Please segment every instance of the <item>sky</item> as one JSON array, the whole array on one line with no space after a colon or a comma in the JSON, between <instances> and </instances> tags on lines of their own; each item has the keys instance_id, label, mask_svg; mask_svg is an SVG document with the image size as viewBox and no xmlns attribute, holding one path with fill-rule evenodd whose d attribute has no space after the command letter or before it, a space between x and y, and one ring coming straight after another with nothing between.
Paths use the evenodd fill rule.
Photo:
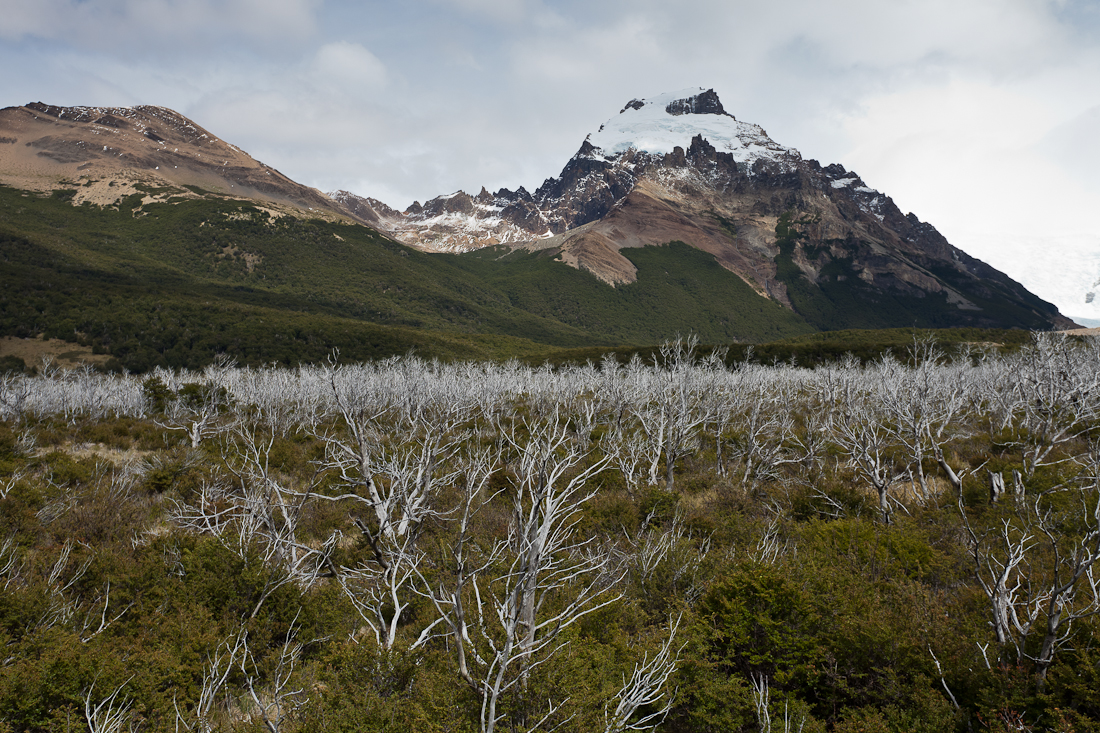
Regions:
<instances>
[{"instance_id":1,"label":"sky","mask_svg":"<svg viewBox=\"0 0 1100 733\"><path fill-rule=\"evenodd\" d=\"M1100 0L677 0L389 0L0 0L0 107L39 101L59 105L117 106L152 104L170 107L297 181L327 191L346 189L399 208L458 190L534 188L559 172L584 139L630 100L688 87L714 88L729 113L762 126L773 139L825 164L838 162L945 234L953 244L1004 271L1078 320L1100 316Z\"/></svg>"}]
</instances>

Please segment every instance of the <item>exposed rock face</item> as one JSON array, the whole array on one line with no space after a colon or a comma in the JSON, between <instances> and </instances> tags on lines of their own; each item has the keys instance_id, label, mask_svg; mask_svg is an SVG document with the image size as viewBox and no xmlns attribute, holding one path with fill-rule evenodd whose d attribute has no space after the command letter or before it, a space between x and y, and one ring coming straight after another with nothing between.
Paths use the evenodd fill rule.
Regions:
<instances>
[{"instance_id":1,"label":"exposed rock face","mask_svg":"<svg viewBox=\"0 0 1100 733\"><path fill-rule=\"evenodd\" d=\"M791 270L778 271L788 260L810 284L857 282L868 292L913 298L938 297L957 308L961 323L983 325L981 300L992 297L1009 298L1042 322L1067 327L1071 323L1006 276L952 246L934 227L898 210L893 201L838 164L824 166L772 141L763 129L728 115L714 91L697 89L627 103L621 113L588 137L556 178L547 179L535 192L501 190L472 197L462 191L380 217L377 224L401 240L434 251L464 251L501 243L530 249L557 248L563 262L589 271L612 285L635 281L635 268L619 250L679 240L708 252L758 292L791 308ZM354 195L341 198L350 209ZM784 226L786 240L777 234Z\"/></svg>"},{"instance_id":2,"label":"exposed rock face","mask_svg":"<svg viewBox=\"0 0 1100 733\"><path fill-rule=\"evenodd\" d=\"M726 113L716 93L711 89L691 97L673 100L664 109L669 115L676 116L686 114L715 114L722 115Z\"/></svg>"},{"instance_id":3,"label":"exposed rock face","mask_svg":"<svg viewBox=\"0 0 1100 733\"><path fill-rule=\"evenodd\" d=\"M62 107L36 102L25 106L0 109L0 136L11 142L0 146L0 181L30 190L47 190L77 184L75 203L87 200L106 205L128 193L134 193L136 187L193 186L219 194L254 200L343 217L350 217L341 206L320 192L295 182L232 145L221 140L182 115L164 107L144 106L130 108Z\"/></svg>"}]
</instances>

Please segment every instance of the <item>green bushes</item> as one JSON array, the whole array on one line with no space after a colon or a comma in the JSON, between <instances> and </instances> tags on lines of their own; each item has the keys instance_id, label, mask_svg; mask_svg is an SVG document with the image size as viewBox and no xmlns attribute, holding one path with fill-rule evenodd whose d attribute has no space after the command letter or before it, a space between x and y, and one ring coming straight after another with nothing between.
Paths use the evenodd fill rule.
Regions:
<instances>
[{"instance_id":1,"label":"green bushes","mask_svg":"<svg viewBox=\"0 0 1100 733\"><path fill-rule=\"evenodd\" d=\"M628 717L657 713L676 694L659 731L776 731L785 718L803 731L1096 730L1100 723L1098 621L1085 571L1058 611L1077 616L1053 655L1041 658L1053 585L1096 544L1097 392L1064 383L1049 405L1092 405L1028 476L1022 471L1036 431L1002 430L997 413L1019 428L1024 402L993 413L998 400L1014 400L1033 353L979 363L832 365L820 371L680 362L686 392L665 392L671 372L636 364L617 370L442 365L410 360L319 369L230 371L108 380L135 395L127 416L92 418L71 400L102 375L60 374L18 382L29 389L72 388L53 415L39 402L0 427L0 720L14 732L80 728L86 704L119 690L134 726L152 732L202 724L225 730L270 730L262 716L281 716L279 730L488 731L481 712L501 669L495 730L603 731L634 675L666 650L677 663ZM935 378L948 397L961 385L968 402L920 434L942 440L943 461L964 474L960 497L925 451L926 495L916 489L916 459L895 432L885 438L894 507L887 522L835 433L846 395L879 403L882 425L898 426L888 407L900 374ZM622 474L659 459L672 414L729 407L720 430L714 417L700 421L674 471L676 492ZM211 401L222 410L197 448L173 426L172 418ZM990 624L998 597L1032 625L1000 644ZM986 471L1020 471L1022 491L992 500ZM1015 542L1025 555L1002 585L1018 594L1007 600L991 591L992 572L1009 564ZM773 430L748 431L746 421L768 414L794 417ZM1065 373L1090 385L1095 373L1075 368ZM1094 350L1061 354L1093 365ZM751 449L765 469L746 471ZM508 644L529 656L501 656Z\"/></svg>"}]
</instances>

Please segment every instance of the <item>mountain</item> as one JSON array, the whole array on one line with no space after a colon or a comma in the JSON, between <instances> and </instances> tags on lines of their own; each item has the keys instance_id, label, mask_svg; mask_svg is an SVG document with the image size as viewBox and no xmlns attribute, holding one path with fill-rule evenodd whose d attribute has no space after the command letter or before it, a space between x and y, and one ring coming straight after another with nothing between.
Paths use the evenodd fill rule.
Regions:
<instances>
[{"instance_id":1,"label":"mountain","mask_svg":"<svg viewBox=\"0 0 1100 733\"><path fill-rule=\"evenodd\" d=\"M163 200L170 196L198 198L206 191L321 215L350 218L341 206L317 190L299 184L269 166L259 162L240 149L220 139L177 112L158 106L116 107L61 107L37 102L23 106L0 109L0 181L23 190L51 191L62 185L77 184L73 204L114 205L122 197L141 191L148 201Z\"/></svg>"},{"instance_id":2,"label":"mountain","mask_svg":"<svg viewBox=\"0 0 1100 733\"><path fill-rule=\"evenodd\" d=\"M399 212L378 201L345 194L331 198L295 182L176 112L160 107L58 107L37 103L0 110L0 366L11 339L63 339L119 367L141 372L154 366L198 367L223 352L246 364L315 362L338 350L349 359L379 358L409 351L440 358L551 357L564 349L644 346L693 331L705 343L767 343L836 329L985 328L1047 329L1069 324L1055 309L996 271L952 247L931 226L898 212L891 202L838 165L824 168L771 141L762 129L728 116L714 92L697 90L633 102L584 142L559 175L535 189L443 197Z\"/></svg>"},{"instance_id":3,"label":"mountain","mask_svg":"<svg viewBox=\"0 0 1100 733\"><path fill-rule=\"evenodd\" d=\"M858 175L837 164L823 166L772 140L760 126L740 121L726 111L714 90L692 89L628 102L619 114L588 136L557 177L546 180L535 192L502 190L472 196L461 191L398 211L342 191L332 195L349 208L360 206L375 225L403 242L429 251L462 253L499 245L530 252L547 249L562 263L590 272L608 285L621 286L636 282L639 272L628 250L678 241L707 253L760 296L795 312L815 329L916 325L927 326L1070 327L1074 324L1007 276L950 244L933 226L899 210L889 197L867 186Z\"/></svg>"}]
</instances>

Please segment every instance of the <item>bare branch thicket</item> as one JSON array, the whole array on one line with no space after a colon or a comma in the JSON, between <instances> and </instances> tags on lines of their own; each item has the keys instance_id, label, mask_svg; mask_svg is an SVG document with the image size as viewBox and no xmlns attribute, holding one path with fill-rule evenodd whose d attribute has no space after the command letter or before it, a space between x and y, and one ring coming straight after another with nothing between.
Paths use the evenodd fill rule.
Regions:
<instances>
[{"instance_id":1,"label":"bare branch thicket","mask_svg":"<svg viewBox=\"0 0 1100 733\"><path fill-rule=\"evenodd\" d=\"M1080 436L1096 418L1100 411L1100 339L1091 339L1083 346L1064 335L1051 333L1036 333L1031 348L1024 350L1016 365L1017 372L1012 383L1016 398L1015 418L1011 424L1012 437L1021 447L1023 454L1023 476L1029 479L1039 467L1068 459L1055 459L1054 454L1057 449Z\"/></svg>"},{"instance_id":2,"label":"bare branch thicket","mask_svg":"<svg viewBox=\"0 0 1100 733\"><path fill-rule=\"evenodd\" d=\"M247 635L245 629L241 628L222 642L208 658L204 671L202 685L198 699L189 710L181 710L177 699L173 700L177 732L182 728L189 733L212 733L218 729L216 717L220 697L222 708L228 710L232 702L226 689L227 680L234 669L238 667L238 661L247 648Z\"/></svg>"},{"instance_id":3,"label":"bare branch thicket","mask_svg":"<svg viewBox=\"0 0 1100 733\"><path fill-rule=\"evenodd\" d=\"M636 432L624 429L622 425L616 425L600 440L601 451L610 458L613 466L618 469L624 480L628 494L632 497L636 496L645 472L646 455L648 454L648 447L645 439Z\"/></svg>"},{"instance_id":4,"label":"bare branch thicket","mask_svg":"<svg viewBox=\"0 0 1100 733\"><path fill-rule=\"evenodd\" d=\"M681 617L669 625L668 636L654 655L645 654L640 662L636 663L630 678L624 677L624 682L614 697L605 706L604 714L605 722L604 733L618 733L654 729L664 721L675 702L676 691L668 692L668 682L675 670L684 645L674 649L675 640ZM611 710L612 702L616 706Z\"/></svg>"},{"instance_id":5,"label":"bare branch thicket","mask_svg":"<svg viewBox=\"0 0 1100 733\"><path fill-rule=\"evenodd\" d=\"M60 416L71 424L81 417L102 418L124 416L135 416L143 414L143 402L140 382L130 375L118 376L98 373L86 365L77 369L63 370L53 365L48 359L44 359L39 375L17 377L4 392L14 408L18 407L20 414L32 414L37 417Z\"/></svg>"},{"instance_id":6,"label":"bare branch thicket","mask_svg":"<svg viewBox=\"0 0 1100 733\"><path fill-rule=\"evenodd\" d=\"M219 434L223 429L223 423L227 418L226 414L231 403L229 392L218 385L214 378L204 384L194 384L195 389L179 394L166 407L164 421L154 421L158 426L171 431L180 431L186 434L193 449L200 447L204 439Z\"/></svg>"},{"instance_id":7,"label":"bare branch thicket","mask_svg":"<svg viewBox=\"0 0 1100 733\"><path fill-rule=\"evenodd\" d=\"M1002 520L1000 530L988 530L980 534L971 527L963 512L964 526L969 538L971 555L975 564L977 578L990 604L992 618L991 623L997 643L1002 649L1010 645L1015 649L1017 663L1025 657L1023 643L1038 618L1046 592L1040 587L1032 587L1029 556L1035 545L1035 537L1027 527L1019 527L1008 519Z\"/></svg>"},{"instance_id":8,"label":"bare branch thicket","mask_svg":"<svg viewBox=\"0 0 1100 733\"><path fill-rule=\"evenodd\" d=\"M135 731L137 727L132 717L132 702L127 699L119 700L119 696L130 680L127 680L106 697L97 701L95 695L95 681L83 694L83 698L85 718L90 733L118 733L122 731Z\"/></svg>"},{"instance_id":9,"label":"bare branch thicket","mask_svg":"<svg viewBox=\"0 0 1100 733\"><path fill-rule=\"evenodd\" d=\"M23 375L10 372L0 373L0 420L16 422L22 420L27 410L27 404L29 400L31 391L31 382L29 378Z\"/></svg>"},{"instance_id":10,"label":"bare branch thicket","mask_svg":"<svg viewBox=\"0 0 1100 733\"><path fill-rule=\"evenodd\" d=\"M1045 623L1039 652L1034 661L1042 684L1057 652L1069 643L1074 622L1100 612L1100 579L1094 575L1094 567L1100 558L1100 442L1093 440L1087 455L1077 460L1084 465L1075 486L1070 489L1073 498L1072 509L1059 512L1049 509L1042 511L1038 500L1035 505L1038 529L1043 535L1052 568L1046 590L1044 607Z\"/></svg>"},{"instance_id":11,"label":"bare branch thicket","mask_svg":"<svg viewBox=\"0 0 1100 733\"><path fill-rule=\"evenodd\" d=\"M264 567L264 582L250 616L255 618L265 601L280 588L293 583L304 589L310 588L322 578L336 575L331 557L342 534L335 530L319 547L308 545L300 535L299 526L320 479L317 475L301 491L290 488L272 465L272 451L277 440L286 429L286 415L278 410L254 410L249 414L239 414L235 423L226 430L223 457L225 467L232 476L232 481L218 478L203 481L196 504L176 503L169 516L180 527L190 531L212 534L247 563L258 562Z\"/></svg>"},{"instance_id":12,"label":"bare branch thicket","mask_svg":"<svg viewBox=\"0 0 1100 733\"><path fill-rule=\"evenodd\" d=\"M28 476L28 471L23 468L16 468L10 476L0 480L0 499L6 498L11 491L16 485Z\"/></svg>"},{"instance_id":13,"label":"bare branch thicket","mask_svg":"<svg viewBox=\"0 0 1100 733\"><path fill-rule=\"evenodd\" d=\"M423 438L412 446L379 456L367 485L368 497L345 495L338 499L353 499L369 506L373 516L354 520L369 543L373 554L372 559L354 568L341 567L339 576L342 588L374 635L376 643L383 648L392 648L396 640L400 622L414 592L413 586L425 556L418 544L424 522L439 515L434 504L439 488L453 481L454 474L442 474L431 462L433 439Z\"/></svg>"},{"instance_id":14,"label":"bare branch thicket","mask_svg":"<svg viewBox=\"0 0 1100 733\"><path fill-rule=\"evenodd\" d=\"M1071 642L1074 622L1100 612L1100 579L1095 577L1094 568L1100 557L1100 446L1094 441L1086 457L1078 459L1083 467L1074 486L1068 487L1069 501L1057 501L1059 491L1038 495L1032 502L1017 501L1014 518L1002 520L1001 530L993 541L989 541L992 531L979 534L969 525L963 508L964 526L968 534L979 581L991 605L995 639L1002 649L1010 645L1014 649L1017 663L1026 658L1033 662L1041 685L1058 651ZM1032 634L1041 635L1036 653L1026 642Z\"/></svg>"},{"instance_id":15,"label":"bare branch thicket","mask_svg":"<svg viewBox=\"0 0 1100 733\"><path fill-rule=\"evenodd\" d=\"M651 463L651 441L635 416L648 390L648 370L636 353L625 368L609 355L602 360L596 392L602 396L608 429L600 442L603 453L611 458L612 464L620 471L630 495L635 496L643 477L650 475L647 465Z\"/></svg>"},{"instance_id":16,"label":"bare branch thicket","mask_svg":"<svg viewBox=\"0 0 1100 733\"><path fill-rule=\"evenodd\" d=\"M320 482L320 476L316 474L300 491L288 487L271 464L273 447L286 428L287 419L283 412L258 410L250 416L242 416L227 436L225 466L235 478L233 489L227 496L231 507L229 518L230 537L236 540L238 554L247 562L252 562L255 551L267 571L264 586L250 617L255 617L266 600L282 586L293 583L304 589L312 587L322 578L337 575L331 557L342 534L336 529L318 548L307 544L300 535L300 524ZM217 525L226 515L216 510L210 524Z\"/></svg>"},{"instance_id":17,"label":"bare branch thicket","mask_svg":"<svg viewBox=\"0 0 1100 733\"><path fill-rule=\"evenodd\" d=\"M489 494L488 488L490 477L499 466L499 451L487 447L468 453L459 460L462 494L457 510L448 513L455 517L456 525L454 539L437 554L437 561L446 569L433 585L423 574L419 565L415 569L424 594L436 609L436 619L425 627L411 648L415 649L435 638L449 639L448 647L455 652L458 673L471 688L480 693L483 687L471 667L471 657L480 669L489 665L480 655L470 633L471 616L470 603L477 598L476 613L481 616L480 594L472 591L481 575L489 573L499 560L504 548L499 542L486 547L478 542L473 532L473 523L479 512L487 507L505 489ZM443 631L434 630L442 623Z\"/></svg>"},{"instance_id":18,"label":"bare branch thicket","mask_svg":"<svg viewBox=\"0 0 1100 733\"><path fill-rule=\"evenodd\" d=\"M576 434L586 440L599 424L612 422L613 418L615 394L605 392L600 388L608 382L590 361L582 365L569 366L549 375L548 386L553 401L558 404L560 411L571 419Z\"/></svg>"},{"instance_id":19,"label":"bare branch thicket","mask_svg":"<svg viewBox=\"0 0 1100 733\"><path fill-rule=\"evenodd\" d=\"M803 456L791 450L796 424L793 407L796 398L786 380L770 378L770 373L755 365L748 376L742 382L736 396L740 408L734 413L733 426L735 454L740 463L741 482L743 486L755 486L761 481L777 478L780 465L802 462Z\"/></svg>"},{"instance_id":20,"label":"bare branch thicket","mask_svg":"<svg viewBox=\"0 0 1100 733\"><path fill-rule=\"evenodd\" d=\"M787 540L781 541L781 512L773 511L768 523L759 539L754 546L748 553L749 558L754 562L760 564L775 565L781 556L789 551L789 545Z\"/></svg>"},{"instance_id":21,"label":"bare branch thicket","mask_svg":"<svg viewBox=\"0 0 1100 733\"><path fill-rule=\"evenodd\" d=\"M439 515L434 503L440 488L450 484L457 475L445 467L465 436L459 429L472 412L476 399L452 380L428 373L423 363L407 363L396 375L402 385L383 399L363 400L355 385L340 381L335 367L330 381L346 434L328 433L321 436L328 446L324 467L337 473L343 486L353 491L342 495L317 497L329 501L347 501L366 508L365 516L353 519L372 549L372 560L353 568L341 567L339 574L341 586L382 648L392 648L424 556L418 545L423 522ZM377 420L387 414L397 419L397 445L385 445Z\"/></svg>"},{"instance_id":22,"label":"bare branch thicket","mask_svg":"<svg viewBox=\"0 0 1100 733\"><path fill-rule=\"evenodd\" d=\"M960 359L950 365L942 363L945 355L931 338L915 339L909 351L915 365L908 367L887 356L876 363L878 384L887 420L886 425L909 460L908 472L913 475L919 499L924 503L934 498L924 469L928 458L934 459L958 494L961 490L962 477L972 469L951 466L944 450L952 441L965 438L967 434L966 410L971 401L968 395L970 359Z\"/></svg>"},{"instance_id":23,"label":"bare branch thicket","mask_svg":"<svg viewBox=\"0 0 1100 733\"><path fill-rule=\"evenodd\" d=\"M886 426L887 418L871 384L864 373L847 374L837 396L840 401L836 408L833 439L848 458L848 463L858 476L867 482L876 491L880 516L884 522L889 522L894 504L901 504L889 494L889 488L906 475L894 464L893 453L896 447L894 432Z\"/></svg>"},{"instance_id":24,"label":"bare branch thicket","mask_svg":"<svg viewBox=\"0 0 1100 733\"><path fill-rule=\"evenodd\" d=\"M727 459L725 449L738 403L738 389L742 371L738 370L731 371L714 369L708 375L708 384L704 389L704 399L703 410L706 417L703 425L704 431L709 427L714 438L715 454L715 471L720 476L726 476L728 472Z\"/></svg>"},{"instance_id":25,"label":"bare branch thicket","mask_svg":"<svg viewBox=\"0 0 1100 733\"><path fill-rule=\"evenodd\" d=\"M0 546L0 576L3 580L3 590L7 591L12 588L22 586L25 582L22 572L26 562L20 560L15 535L11 535Z\"/></svg>"},{"instance_id":26,"label":"bare branch thicket","mask_svg":"<svg viewBox=\"0 0 1100 733\"><path fill-rule=\"evenodd\" d=\"M267 687L259 687L259 666L250 649L246 637L238 660L253 706L249 717L258 717L270 733L281 733L300 710L308 704L309 700L304 687L296 687L291 684L296 668L300 661L304 646L298 639L297 615L288 629L287 636L271 671Z\"/></svg>"},{"instance_id":27,"label":"bare branch thicket","mask_svg":"<svg viewBox=\"0 0 1100 733\"><path fill-rule=\"evenodd\" d=\"M82 643L87 643L105 631L124 616L134 605L134 600L120 610L112 610L110 597L111 585L109 580L104 591L93 601L85 616L79 636Z\"/></svg>"},{"instance_id":28,"label":"bare branch thicket","mask_svg":"<svg viewBox=\"0 0 1100 733\"><path fill-rule=\"evenodd\" d=\"M626 432L625 422L629 415L631 398L625 368L610 354L606 354L601 361L595 390L603 399L606 421L609 427L609 432L616 432L622 434Z\"/></svg>"},{"instance_id":29,"label":"bare branch thicket","mask_svg":"<svg viewBox=\"0 0 1100 733\"><path fill-rule=\"evenodd\" d=\"M87 643L121 619L134 606L133 602L120 609L111 607L111 585L109 580L104 590L89 601L75 592L94 559L90 554L79 566L70 570L70 558L78 543L68 538L43 579L48 600L45 610L36 624L36 628L42 629L71 624L81 641ZM107 499L123 500L131 494L143 473L134 463L117 468L97 463L92 482L94 490L104 492L101 496ZM14 585L23 585L28 581L24 575L25 563L15 566L16 559L15 548L10 538L0 548L0 577L4 577L4 588ZM60 498L42 508L37 514L43 522L52 521L77 504L83 495L79 492L53 484L62 494Z\"/></svg>"},{"instance_id":30,"label":"bare branch thicket","mask_svg":"<svg viewBox=\"0 0 1100 733\"><path fill-rule=\"evenodd\" d=\"M479 499L490 469L485 462L467 468L467 495L454 551L456 577L430 592L436 608L459 657L460 673L481 698L480 731L492 733L504 717L499 707L502 696L514 689L525 689L531 670L548 660L561 645L560 633L584 616L617 600L618 596L607 596L613 584L596 582L611 559L610 554L589 552L591 542L578 539L574 533L581 509L597 492L587 482L608 465L607 457L588 464L575 435L558 415L536 422L509 426L503 435L511 455L511 468L515 478L513 504L507 535L489 547L476 547L467 531L469 518L483 505ZM562 706L550 702L551 712Z\"/></svg>"},{"instance_id":31,"label":"bare branch thicket","mask_svg":"<svg viewBox=\"0 0 1100 733\"><path fill-rule=\"evenodd\" d=\"M771 733L770 696L769 682L764 674L750 676L750 681L755 711L758 727L761 733Z\"/></svg>"},{"instance_id":32,"label":"bare branch thicket","mask_svg":"<svg viewBox=\"0 0 1100 733\"><path fill-rule=\"evenodd\" d=\"M238 555L246 551L247 539L238 535L230 541L231 534L241 514L241 508L234 499L234 492L228 481L222 476L216 474L212 477L202 477L195 505L173 500L172 506L168 511L168 517L170 521L185 531L216 536L226 543L231 541L235 545L234 550Z\"/></svg>"},{"instance_id":33,"label":"bare branch thicket","mask_svg":"<svg viewBox=\"0 0 1100 733\"><path fill-rule=\"evenodd\" d=\"M1015 389L1017 355L1010 357L995 351L982 353L971 373L971 377L969 385L972 411L979 418L985 431L994 436L999 435L1009 429L1017 413L1019 397Z\"/></svg>"},{"instance_id":34,"label":"bare branch thicket","mask_svg":"<svg viewBox=\"0 0 1100 733\"><path fill-rule=\"evenodd\" d=\"M690 606L706 591L698 575L711 549L711 540L709 536L696 541L685 528L683 513L678 508L668 526L659 526L653 523L654 514L649 515L639 536L626 538L626 551L620 550L615 553L619 556L619 567L624 567L647 595L659 568L664 567L671 569L671 577L665 578L660 591L685 600Z\"/></svg>"},{"instance_id":35,"label":"bare branch thicket","mask_svg":"<svg viewBox=\"0 0 1100 733\"><path fill-rule=\"evenodd\" d=\"M657 485L660 461L665 460L665 485L668 490L673 490L676 461L694 451L699 428L708 418L703 408L703 398L698 371L694 362L697 337L692 336L686 339L677 338L661 345L659 359L648 373L648 379L638 381L633 395L633 411L647 440L650 453L648 479L650 485Z\"/></svg>"},{"instance_id":36,"label":"bare branch thicket","mask_svg":"<svg viewBox=\"0 0 1100 733\"><path fill-rule=\"evenodd\" d=\"M750 682L758 728L761 733L771 733L773 729L773 723L770 708L770 684L766 676L761 674L756 676L750 676ZM784 701L783 733L799 733L803 730L806 720L804 715L798 715L797 723L789 708L789 703Z\"/></svg>"},{"instance_id":37,"label":"bare branch thicket","mask_svg":"<svg viewBox=\"0 0 1100 733\"><path fill-rule=\"evenodd\" d=\"M71 596L74 589L86 573L93 559L89 557L65 577L69 564L69 560L76 543L69 539L65 543L45 579L45 583L49 598L46 608L36 625L36 629L46 629L66 624L75 618L79 610L79 600Z\"/></svg>"}]
</instances>

